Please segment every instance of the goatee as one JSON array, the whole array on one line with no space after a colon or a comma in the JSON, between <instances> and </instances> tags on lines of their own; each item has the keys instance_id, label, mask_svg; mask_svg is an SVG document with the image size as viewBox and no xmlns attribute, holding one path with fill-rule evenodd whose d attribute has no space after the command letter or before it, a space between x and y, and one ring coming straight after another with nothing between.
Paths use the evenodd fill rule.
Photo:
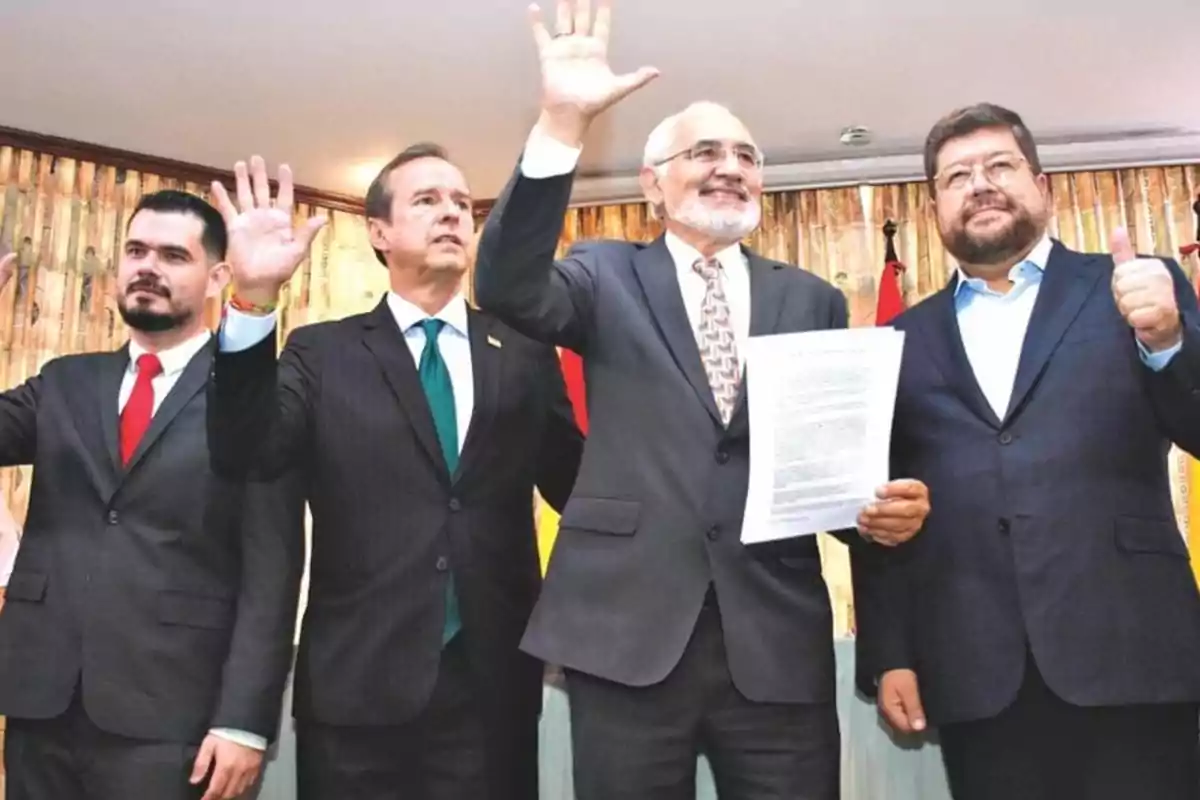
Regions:
<instances>
[{"instance_id":1,"label":"goatee","mask_svg":"<svg viewBox=\"0 0 1200 800\"><path fill-rule=\"evenodd\" d=\"M164 313L129 307L123 302L118 304L118 310L126 325L133 329L146 333L161 333L181 327L191 320L192 315L188 312Z\"/></svg>"}]
</instances>

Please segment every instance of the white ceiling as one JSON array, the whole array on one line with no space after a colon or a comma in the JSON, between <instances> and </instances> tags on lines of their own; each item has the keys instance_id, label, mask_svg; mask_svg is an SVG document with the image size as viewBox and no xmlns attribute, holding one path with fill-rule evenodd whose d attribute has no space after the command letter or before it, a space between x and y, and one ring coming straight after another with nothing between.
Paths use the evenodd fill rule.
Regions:
<instances>
[{"instance_id":1,"label":"white ceiling","mask_svg":"<svg viewBox=\"0 0 1200 800\"><path fill-rule=\"evenodd\" d=\"M1083 147L1047 147L1050 165L1095 161L1200 158L1200 49L1193 44L1200 16L1198 0L1140 0L1134 4L1093 0L844 0L811 0L793 5L779 0L616 0L611 56L616 70L656 65L663 75L598 122L582 163L585 173L607 179L580 182L580 199L628 195L645 136L659 119L695 99L727 103L747 122L767 154L771 185L870 177L910 177L923 136L936 117L956 106L987 98L1018 109L1045 144L1112 139ZM115 0L0 0L0 124L222 168L254 152L292 165L300 184L361 195L365 172L417 139L440 141L465 169L478 197L492 197L503 186L536 113L537 65L523 0L366 0L363 7L317 0ZM849 151L837 142L842 127L868 125L878 138L870 147Z\"/></svg>"}]
</instances>

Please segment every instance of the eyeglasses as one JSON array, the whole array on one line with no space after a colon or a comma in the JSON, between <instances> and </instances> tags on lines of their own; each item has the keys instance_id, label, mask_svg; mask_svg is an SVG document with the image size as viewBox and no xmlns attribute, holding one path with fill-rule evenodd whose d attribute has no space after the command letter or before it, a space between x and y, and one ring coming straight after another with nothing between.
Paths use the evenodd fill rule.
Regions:
<instances>
[{"instance_id":1,"label":"eyeglasses","mask_svg":"<svg viewBox=\"0 0 1200 800\"><path fill-rule=\"evenodd\" d=\"M736 143L728 146L718 141L703 140L685 149L653 162L654 167L660 166L680 157L684 157L691 161L708 166L720 164L726 160L731 152L742 169L761 169L764 163L764 156L758 148L747 143Z\"/></svg>"},{"instance_id":2,"label":"eyeglasses","mask_svg":"<svg viewBox=\"0 0 1200 800\"><path fill-rule=\"evenodd\" d=\"M950 165L935 176L934 182L939 191L962 191L969 186L976 172L981 170L986 180L995 187L1004 187L1014 178L1024 164L1028 163L1025 158L1014 154L1005 153L991 156L983 162L971 163L961 163Z\"/></svg>"}]
</instances>

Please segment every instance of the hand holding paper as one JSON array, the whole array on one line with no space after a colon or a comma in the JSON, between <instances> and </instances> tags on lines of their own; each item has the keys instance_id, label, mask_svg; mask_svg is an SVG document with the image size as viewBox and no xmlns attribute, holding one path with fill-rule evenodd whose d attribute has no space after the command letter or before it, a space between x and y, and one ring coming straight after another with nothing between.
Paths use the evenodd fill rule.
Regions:
<instances>
[{"instance_id":1,"label":"hand holding paper","mask_svg":"<svg viewBox=\"0 0 1200 800\"><path fill-rule=\"evenodd\" d=\"M864 538L885 546L895 546L911 539L920 529L930 510L928 487L920 481L909 479L892 480L877 490L879 501L869 504L858 516L858 529Z\"/></svg>"},{"instance_id":2,"label":"hand holding paper","mask_svg":"<svg viewBox=\"0 0 1200 800\"><path fill-rule=\"evenodd\" d=\"M927 490L916 481L894 482L879 496L879 488L889 480L890 437L905 333L889 328L856 328L751 337L746 348L748 399L751 435L749 484L741 537L743 543L755 543L862 526L865 531L882 542L899 543L915 534L928 510Z\"/></svg>"}]
</instances>

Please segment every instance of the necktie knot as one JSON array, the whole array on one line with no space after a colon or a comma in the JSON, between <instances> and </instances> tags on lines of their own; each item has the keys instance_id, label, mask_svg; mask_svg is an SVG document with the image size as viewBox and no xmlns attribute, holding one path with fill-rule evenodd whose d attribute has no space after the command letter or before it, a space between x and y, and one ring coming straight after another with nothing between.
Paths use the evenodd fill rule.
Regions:
<instances>
[{"instance_id":1,"label":"necktie knot","mask_svg":"<svg viewBox=\"0 0 1200 800\"><path fill-rule=\"evenodd\" d=\"M435 340L443 327L445 323L442 319L428 318L421 321L419 324L423 330L427 340Z\"/></svg>"},{"instance_id":2,"label":"necktie knot","mask_svg":"<svg viewBox=\"0 0 1200 800\"><path fill-rule=\"evenodd\" d=\"M157 355L150 353L141 354L137 359L136 364L138 376L147 379L152 379L162 373L163 370L161 362Z\"/></svg>"},{"instance_id":3,"label":"necktie knot","mask_svg":"<svg viewBox=\"0 0 1200 800\"><path fill-rule=\"evenodd\" d=\"M711 282L717 279L720 273L721 265L719 261L715 259L708 259L700 258L695 261L693 265L694 271L707 281Z\"/></svg>"}]
</instances>

